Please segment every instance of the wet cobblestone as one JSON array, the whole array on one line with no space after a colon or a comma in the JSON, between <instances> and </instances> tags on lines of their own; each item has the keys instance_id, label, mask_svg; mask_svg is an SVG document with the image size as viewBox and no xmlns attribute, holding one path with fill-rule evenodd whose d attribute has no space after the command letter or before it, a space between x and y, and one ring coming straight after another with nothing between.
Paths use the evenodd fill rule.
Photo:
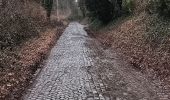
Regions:
<instances>
[{"instance_id":1,"label":"wet cobblestone","mask_svg":"<svg viewBox=\"0 0 170 100\"><path fill-rule=\"evenodd\" d=\"M106 51L101 47L99 42L92 38L88 37L86 31L84 31L83 26L78 23L72 22L66 29L63 34L58 41L56 45L52 50L49 57L46 61L44 66L42 70L39 74L34 83L23 98L26 100L160 100L154 95L156 95L154 91L145 79L141 75L130 69L126 69L124 65L120 65L123 63L117 61L118 58L112 53Z\"/></svg>"},{"instance_id":2,"label":"wet cobblestone","mask_svg":"<svg viewBox=\"0 0 170 100\"><path fill-rule=\"evenodd\" d=\"M58 42L54 48L53 48L49 57L44 67L38 76L29 92L28 93L24 98L26 100L105 100L109 100L110 99L106 96L102 94L102 91L105 91L105 87L104 87L102 82L96 83L93 82L93 78L92 77L88 72L88 67L94 65L93 61L89 54L91 53L91 50L85 46L86 39L88 34L84 31L83 26L77 23L71 23L60 38Z\"/></svg>"}]
</instances>

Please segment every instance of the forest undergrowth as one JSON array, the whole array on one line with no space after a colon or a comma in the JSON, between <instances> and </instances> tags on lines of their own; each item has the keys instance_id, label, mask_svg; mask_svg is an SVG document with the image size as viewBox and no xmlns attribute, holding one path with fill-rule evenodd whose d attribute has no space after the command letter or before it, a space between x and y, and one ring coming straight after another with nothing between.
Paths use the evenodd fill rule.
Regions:
<instances>
[{"instance_id":1,"label":"forest undergrowth","mask_svg":"<svg viewBox=\"0 0 170 100\"><path fill-rule=\"evenodd\" d=\"M0 99L6 100L10 99L11 100L18 100L18 99L29 84L29 83L33 76L35 72L38 68L43 59L45 59L52 46L54 45L56 41L59 37L64 29L65 26L62 21L58 22L58 21L54 19L50 22L47 20L46 16L46 12L44 8L43 8L41 4L41 0L24 0L26 1L20 0L9 0L5 1L3 0L2 5L0 5Z\"/></svg>"},{"instance_id":2,"label":"forest undergrowth","mask_svg":"<svg viewBox=\"0 0 170 100\"><path fill-rule=\"evenodd\" d=\"M170 21L168 17L166 16L162 16L156 13L148 13L148 8L147 10L148 5L147 2L143 1L144 2L136 2L136 7L134 11L134 13L127 17L128 16L123 16L111 22L106 26L100 26L100 25L96 27L95 23L91 25L92 31L88 33L90 33L91 34L99 40L106 48L110 48L110 47L117 51L137 70L148 75L154 79L158 78L163 81L164 80L168 81L170 77L170 25ZM101 27L98 31L99 26Z\"/></svg>"}]
</instances>

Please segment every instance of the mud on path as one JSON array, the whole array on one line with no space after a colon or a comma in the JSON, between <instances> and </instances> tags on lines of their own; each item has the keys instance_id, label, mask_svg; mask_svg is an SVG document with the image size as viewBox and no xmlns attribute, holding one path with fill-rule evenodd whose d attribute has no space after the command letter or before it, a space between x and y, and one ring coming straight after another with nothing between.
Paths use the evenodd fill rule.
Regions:
<instances>
[{"instance_id":1,"label":"mud on path","mask_svg":"<svg viewBox=\"0 0 170 100\"><path fill-rule=\"evenodd\" d=\"M145 76L138 72L134 70L125 62L120 59L115 53L108 50L104 50L100 44L97 40L88 36L86 32L83 28L83 26L78 23L74 22L69 25L52 50L49 57L45 62L45 64L42 70L37 77L34 82L32 86L28 89L27 93L23 98L23 100L168 100L168 97L160 97L157 92L156 88Z\"/></svg>"}]
</instances>

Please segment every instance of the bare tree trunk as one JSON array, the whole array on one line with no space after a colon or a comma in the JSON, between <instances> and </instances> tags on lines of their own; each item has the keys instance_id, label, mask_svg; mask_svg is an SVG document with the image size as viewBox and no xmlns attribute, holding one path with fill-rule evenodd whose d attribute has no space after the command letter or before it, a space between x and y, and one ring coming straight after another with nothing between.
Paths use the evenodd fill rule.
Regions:
<instances>
[{"instance_id":1,"label":"bare tree trunk","mask_svg":"<svg viewBox=\"0 0 170 100\"><path fill-rule=\"evenodd\" d=\"M59 10L58 4L59 4L58 0L56 0L57 5L56 9L57 7L56 12L57 10L57 21L59 21L59 12L58 8Z\"/></svg>"}]
</instances>

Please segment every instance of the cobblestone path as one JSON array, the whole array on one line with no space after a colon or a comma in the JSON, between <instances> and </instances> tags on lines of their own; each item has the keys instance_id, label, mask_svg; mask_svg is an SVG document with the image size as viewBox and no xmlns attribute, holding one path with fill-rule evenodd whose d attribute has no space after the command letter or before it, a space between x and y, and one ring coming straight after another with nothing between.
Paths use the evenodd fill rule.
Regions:
<instances>
[{"instance_id":1,"label":"cobblestone path","mask_svg":"<svg viewBox=\"0 0 170 100\"><path fill-rule=\"evenodd\" d=\"M87 33L84 31L83 26L78 23L74 22L68 26L63 34L60 38L56 45L52 50L49 57L45 63L44 67L35 80L33 84L26 94L23 98L25 100L157 100L155 94L152 90L152 88L142 76L136 73L132 73L128 70L123 68L117 61L116 63L116 58L112 58L116 55L104 51L100 45L95 39L88 37Z\"/></svg>"}]
</instances>

